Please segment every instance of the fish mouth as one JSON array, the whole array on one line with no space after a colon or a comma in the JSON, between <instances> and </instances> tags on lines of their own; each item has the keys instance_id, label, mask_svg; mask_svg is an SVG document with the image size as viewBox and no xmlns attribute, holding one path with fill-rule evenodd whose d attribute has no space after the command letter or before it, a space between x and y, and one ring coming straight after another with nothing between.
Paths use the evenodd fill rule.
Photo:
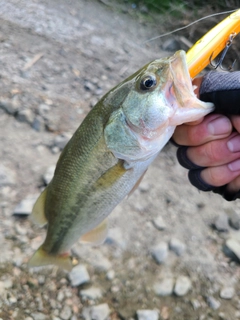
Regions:
<instances>
[{"instance_id":1,"label":"fish mouth","mask_svg":"<svg viewBox=\"0 0 240 320\"><path fill-rule=\"evenodd\" d=\"M173 115L170 119L170 125L174 125L176 126L186 122L189 122L197 120L214 110L214 105L209 102L204 102L198 99L194 91L196 89L192 84L192 80L188 68L185 51L181 50L175 53L170 59L169 63L169 67L172 80L172 86L169 87L170 93L171 98L175 100L175 111Z\"/></svg>"}]
</instances>

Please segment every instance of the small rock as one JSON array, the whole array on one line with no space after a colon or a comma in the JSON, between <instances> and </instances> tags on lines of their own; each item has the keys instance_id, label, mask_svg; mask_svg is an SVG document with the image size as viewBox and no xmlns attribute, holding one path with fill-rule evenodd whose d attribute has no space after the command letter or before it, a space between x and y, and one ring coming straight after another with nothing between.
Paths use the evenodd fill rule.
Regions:
<instances>
[{"instance_id":1,"label":"small rock","mask_svg":"<svg viewBox=\"0 0 240 320\"><path fill-rule=\"evenodd\" d=\"M223 299L228 299L226 300L232 299L235 293L235 289L232 287L225 287L221 289L220 293L220 297Z\"/></svg>"},{"instance_id":2,"label":"small rock","mask_svg":"<svg viewBox=\"0 0 240 320\"><path fill-rule=\"evenodd\" d=\"M214 309L212 310L217 310L220 306L221 305L219 301L214 298L213 296L209 296L208 298L207 296L207 302L210 308Z\"/></svg>"},{"instance_id":3,"label":"small rock","mask_svg":"<svg viewBox=\"0 0 240 320\"><path fill-rule=\"evenodd\" d=\"M44 175L43 174L43 179L45 184L48 185L52 179L53 178L56 166L54 165L53 165L49 167L48 168Z\"/></svg>"},{"instance_id":4,"label":"small rock","mask_svg":"<svg viewBox=\"0 0 240 320\"><path fill-rule=\"evenodd\" d=\"M27 233L27 229L26 229L20 225L18 224L15 225L15 229L17 233L17 234L22 235L26 235Z\"/></svg>"},{"instance_id":5,"label":"small rock","mask_svg":"<svg viewBox=\"0 0 240 320\"><path fill-rule=\"evenodd\" d=\"M108 317L110 313L110 310L108 304L104 303L99 305L86 308L83 309L82 314L83 318L86 320L107 320Z\"/></svg>"},{"instance_id":6,"label":"small rock","mask_svg":"<svg viewBox=\"0 0 240 320\"><path fill-rule=\"evenodd\" d=\"M216 229L221 232L225 232L229 231L228 217L226 213L222 212L216 219L213 224Z\"/></svg>"},{"instance_id":7,"label":"small rock","mask_svg":"<svg viewBox=\"0 0 240 320\"><path fill-rule=\"evenodd\" d=\"M166 259L168 255L168 247L167 243L163 242L160 242L160 243L153 247L151 251L151 253L153 257L156 261L158 264L162 264Z\"/></svg>"},{"instance_id":8,"label":"small rock","mask_svg":"<svg viewBox=\"0 0 240 320\"><path fill-rule=\"evenodd\" d=\"M137 319L140 320L158 320L159 318L159 311L157 310L138 310L137 313Z\"/></svg>"},{"instance_id":9,"label":"small rock","mask_svg":"<svg viewBox=\"0 0 240 320\"><path fill-rule=\"evenodd\" d=\"M114 279L115 275L115 271L113 270L109 270L106 275L107 280L111 280L110 281Z\"/></svg>"},{"instance_id":10,"label":"small rock","mask_svg":"<svg viewBox=\"0 0 240 320\"><path fill-rule=\"evenodd\" d=\"M9 289L12 288L13 284L12 280L11 279L7 279L5 280L4 280L3 284L5 289Z\"/></svg>"},{"instance_id":11,"label":"small rock","mask_svg":"<svg viewBox=\"0 0 240 320\"><path fill-rule=\"evenodd\" d=\"M236 257L239 262L240 260L240 242L232 238L230 238L226 241L224 250L225 254L233 259L236 259Z\"/></svg>"},{"instance_id":12,"label":"small rock","mask_svg":"<svg viewBox=\"0 0 240 320\"><path fill-rule=\"evenodd\" d=\"M33 313L32 312L31 317L35 320L47 320L47 316L45 314L37 312Z\"/></svg>"},{"instance_id":13,"label":"small rock","mask_svg":"<svg viewBox=\"0 0 240 320\"><path fill-rule=\"evenodd\" d=\"M113 228L109 229L106 241L107 244L111 244L122 249L125 249L126 245L126 242L121 230L122 229L115 227L117 228Z\"/></svg>"},{"instance_id":14,"label":"small rock","mask_svg":"<svg viewBox=\"0 0 240 320\"><path fill-rule=\"evenodd\" d=\"M175 238L172 238L169 243L169 246L170 250L174 251L178 256L180 256L185 252L186 248L185 244L179 240Z\"/></svg>"},{"instance_id":15,"label":"small rock","mask_svg":"<svg viewBox=\"0 0 240 320\"><path fill-rule=\"evenodd\" d=\"M17 184L16 183L16 172L11 169L1 164L0 165L0 187L11 185Z\"/></svg>"},{"instance_id":16,"label":"small rock","mask_svg":"<svg viewBox=\"0 0 240 320\"><path fill-rule=\"evenodd\" d=\"M228 217L229 215L229 223L231 227L237 230L239 230L240 228L240 216L236 211L232 210L229 214Z\"/></svg>"},{"instance_id":17,"label":"small rock","mask_svg":"<svg viewBox=\"0 0 240 320\"><path fill-rule=\"evenodd\" d=\"M84 86L85 89L89 91L94 91L95 89L95 85L88 81L85 81Z\"/></svg>"},{"instance_id":18,"label":"small rock","mask_svg":"<svg viewBox=\"0 0 240 320\"><path fill-rule=\"evenodd\" d=\"M101 289L94 287L93 287L83 290L80 291L80 296L81 296L83 300L88 300L88 299L92 300L96 300L101 298L102 297L102 293Z\"/></svg>"},{"instance_id":19,"label":"small rock","mask_svg":"<svg viewBox=\"0 0 240 320\"><path fill-rule=\"evenodd\" d=\"M191 302L192 305L194 310L196 310L200 308L201 307L201 303L196 299L192 299Z\"/></svg>"},{"instance_id":20,"label":"small rock","mask_svg":"<svg viewBox=\"0 0 240 320\"><path fill-rule=\"evenodd\" d=\"M18 204L15 208L13 212L14 215L25 216L30 215L32 211L32 209L38 197L38 195L29 195Z\"/></svg>"},{"instance_id":21,"label":"small rock","mask_svg":"<svg viewBox=\"0 0 240 320\"><path fill-rule=\"evenodd\" d=\"M38 278L38 283L39 285L43 285L45 282L45 276L43 275L39 275Z\"/></svg>"},{"instance_id":22,"label":"small rock","mask_svg":"<svg viewBox=\"0 0 240 320\"><path fill-rule=\"evenodd\" d=\"M154 226L159 230L161 231L166 229L166 225L162 217L160 216L159 216L152 221Z\"/></svg>"},{"instance_id":23,"label":"small rock","mask_svg":"<svg viewBox=\"0 0 240 320\"><path fill-rule=\"evenodd\" d=\"M192 286L190 278L185 276L179 276L176 281L174 289L174 293L178 296L182 296L186 295L191 288Z\"/></svg>"},{"instance_id":24,"label":"small rock","mask_svg":"<svg viewBox=\"0 0 240 320\"><path fill-rule=\"evenodd\" d=\"M32 110L30 109L23 109L25 110L20 110L18 113L17 118L19 121L24 122L31 124L33 123L34 116Z\"/></svg>"},{"instance_id":25,"label":"small rock","mask_svg":"<svg viewBox=\"0 0 240 320\"><path fill-rule=\"evenodd\" d=\"M99 259L94 261L91 261L92 266L93 265L96 270L101 271L107 271L112 268L112 264L111 263L106 257L102 256L100 257L99 255Z\"/></svg>"},{"instance_id":26,"label":"small rock","mask_svg":"<svg viewBox=\"0 0 240 320\"><path fill-rule=\"evenodd\" d=\"M168 277L159 282L155 283L153 287L154 292L159 296L168 296L172 294L174 285L174 279L170 277Z\"/></svg>"},{"instance_id":27,"label":"small rock","mask_svg":"<svg viewBox=\"0 0 240 320\"><path fill-rule=\"evenodd\" d=\"M43 117L43 118L47 116L47 115L50 110L50 106L46 104L43 103L38 106L38 111L39 115Z\"/></svg>"},{"instance_id":28,"label":"small rock","mask_svg":"<svg viewBox=\"0 0 240 320\"><path fill-rule=\"evenodd\" d=\"M14 115L16 114L20 107L20 105L18 101L13 99L12 101L5 100L1 100L0 103L0 109L2 109L9 114Z\"/></svg>"},{"instance_id":29,"label":"small rock","mask_svg":"<svg viewBox=\"0 0 240 320\"><path fill-rule=\"evenodd\" d=\"M56 136L53 142L53 147L57 147L61 150L63 150L63 149L66 145L70 139L72 135L69 133L63 133L60 135Z\"/></svg>"},{"instance_id":30,"label":"small rock","mask_svg":"<svg viewBox=\"0 0 240 320\"><path fill-rule=\"evenodd\" d=\"M64 305L64 306L60 314L61 319L65 320L69 320L72 314L71 308L67 305Z\"/></svg>"},{"instance_id":31,"label":"small rock","mask_svg":"<svg viewBox=\"0 0 240 320\"><path fill-rule=\"evenodd\" d=\"M74 286L82 285L82 284L90 282L90 277L86 268L84 265L78 264L80 265L75 266L69 274L69 278L71 282L71 285Z\"/></svg>"},{"instance_id":32,"label":"small rock","mask_svg":"<svg viewBox=\"0 0 240 320\"><path fill-rule=\"evenodd\" d=\"M37 114L34 118L33 122L32 123L32 128L37 131L39 132L44 130L45 126L45 125L44 121L42 117L38 115Z\"/></svg>"}]
</instances>

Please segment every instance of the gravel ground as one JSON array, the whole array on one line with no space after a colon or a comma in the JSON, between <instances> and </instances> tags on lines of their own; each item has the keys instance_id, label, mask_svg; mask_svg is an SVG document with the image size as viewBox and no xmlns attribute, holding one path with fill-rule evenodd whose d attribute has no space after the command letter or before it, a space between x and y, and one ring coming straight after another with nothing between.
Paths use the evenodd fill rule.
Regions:
<instances>
[{"instance_id":1,"label":"gravel ground","mask_svg":"<svg viewBox=\"0 0 240 320\"><path fill-rule=\"evenodd\" d=\"M49 182L56 162L63 147L91 108L101 96L120 81L151 60L169 54L160 48L160 41L143 43L160 31L153 26L132 18L125 10L115 9L99 1L74 0L70 1L57 0L33 1L0 0L0 60L1 64L0 113L0 207L1 216L0 229L1 250L0 259L0 318L4 320L71 320L84 319L89 320L122 319L155 320L159 319L184 320L240 320L239 286L240 236L239 202L228 203L216 195L200 193L188 183L186 171L177 164L174 146L168 145L149 169L140 186L131 197L118 206L110 216L110 230L106 242L100 247L85 246L79 243L73 247L74 269L69 274L54 267L28 269L27 264L28 259L44 239L46 230L32 225L28 218L33 204L40 191Z\"/></svg>"}]
</instances>

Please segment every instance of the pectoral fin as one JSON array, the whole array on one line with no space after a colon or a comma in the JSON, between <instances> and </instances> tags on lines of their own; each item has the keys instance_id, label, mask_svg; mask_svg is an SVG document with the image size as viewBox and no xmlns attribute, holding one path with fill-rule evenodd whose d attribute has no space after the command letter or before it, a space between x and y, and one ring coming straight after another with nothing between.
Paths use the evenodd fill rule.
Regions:
<instances>
[{"instance_id":1,"label":"pectoral fin","mask_svg":"<svg viewBox=\"0 0 240 320\"><path fill-rule=\"evenodd\" d=\"M31 216L30 217L30 218L32 221L40 226L44 226L48 222L46 218L44 210L45 204L46 195L47 191L47 188L45 188L45 190L41 193L33 207Z\"/></svg>"},{"instance_id":2,"label":"pectoral fin","mask_svg":"<svg viewBox=\"0 0 240 320\"><path fill-rule=\"evenodd\" d=\"M59 255L49 255L41 246L34 254L31 258L28 263L29 267L34 267L50 265L56 265L68 271L71 271L72 267L72 263L71 261L68 253L63 254Z\"/></svg>"},{"instance_id":3,"label":"pectoral fin","mask_svg":"<svg viewBox=\"0 0 240 320\"><path fill-rule=\"evenodd\" d=\"M95 245L99 245L103 243L105 240L107 236L108 230L108 222L106 218L104 221L95 228L90 231L82 236L80 240L82 242L90 243Z\"/></svg>"},{"instance_id":4,"label":"pectoral fin","mask_svg":"<svg viewBox=\"0 0 240 320\"><path fill-rule=\"evenodd\" d=\"M141 182L144 176L147 171L147 169L138 180L130 192L129 191L128 197L130 197L136 189L137 189Z\"/></svg>"}]
</instances>

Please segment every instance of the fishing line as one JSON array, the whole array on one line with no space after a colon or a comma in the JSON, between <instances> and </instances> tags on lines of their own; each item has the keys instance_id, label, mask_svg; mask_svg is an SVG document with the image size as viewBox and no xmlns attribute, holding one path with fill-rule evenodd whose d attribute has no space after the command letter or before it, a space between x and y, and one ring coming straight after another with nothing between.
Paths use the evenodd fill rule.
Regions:
<instances>
[{"instance_id":1,"label":"fishing line","mask_svg":"<svg viewBox=\"0 0 240 320\"><path fill-rule=\"evenodd\" d=\"M178 28L174 30L163 34L152 38L142 43L144 44L154 40L164 37L171 34L187 28L194 24L206 19L207 19L214 16L225 14L231 13L236 11L238 9L233 9L235 10L226 11L209 15L196 20L183 27Z\"/></svg>"}]
</instances>

